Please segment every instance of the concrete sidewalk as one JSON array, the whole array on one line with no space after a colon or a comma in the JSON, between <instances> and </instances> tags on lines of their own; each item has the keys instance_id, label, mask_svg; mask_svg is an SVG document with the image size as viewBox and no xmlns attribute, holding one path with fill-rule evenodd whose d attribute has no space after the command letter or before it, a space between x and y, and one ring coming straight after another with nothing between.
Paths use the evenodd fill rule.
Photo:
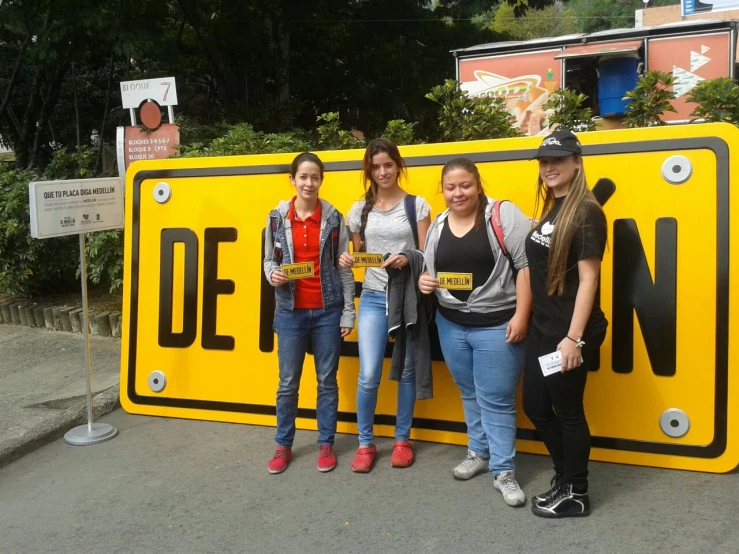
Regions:
<instances>
[{"instance_id":1,"label":"concrete sidewalk","mask_svg":"<svg viewBox=\"0 0 739 554\"><path fill-rule=\"evenodd\" d=\"M340 464L332 473L320 474L316 469L316 432L298 431L292 464L283 475L268 475L265 465L274 448L272 428L133 416L118 410L101 419L119 428L120 436L96 446L74 447L59 440L0 470L0 552L143 553L249 552L262 553L486 552L491 553L736 553L739 543L739 476L704 474L595 463L591 467L592 516L578 520L546 521L532 516L529 505L516 509L505 506L490 477L483 474L468 482L455 481L449 472L465 453L462 447L416 442L417 464L406 470L390 468L391 440L378 440L380 456L374 471L365 475L352 474L350 465L356 444L356 436L338 435L336 446ZM549 461L542 456L518 455L516 474L529 496L546 489L550 476Z\"/></svg>"},{"instance_id":2,"label":"concrete sidewalk","mask_svg":"<svg viewBox=\"0 0 739 554\"><path fill-rule=\"evenodd\" d=\"M86 406L86 390L85 343L82 335L19 326L0 325L0 467L61 436L71 428L87 421ZM120 340L91 336L92 381L93 392L97 394L94 404L96 417L109 412L118 405L118 392L120 357Z\"/></svg>"}]
</instances>

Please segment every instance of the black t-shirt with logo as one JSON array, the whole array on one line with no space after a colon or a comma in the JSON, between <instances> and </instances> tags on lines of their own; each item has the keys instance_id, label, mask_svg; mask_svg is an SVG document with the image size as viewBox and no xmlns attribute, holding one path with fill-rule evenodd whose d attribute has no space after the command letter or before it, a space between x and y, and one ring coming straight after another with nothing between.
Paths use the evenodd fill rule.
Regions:
<instances>
[{"instance_id":1,"label":"black t-shirt with logo","mask_svg":"<svg viewBox=\"0 0 739 554\"><path fill-rule=\"evenodd\" d=\"M550 242L555 228L554 221L562 207L565 197L556 198L554 207L527 237L526 244L526 253L528 259L533 300L533 313L532 324L543 335L554 338L563 338L567 335L574 311L576 297L579 286L578 262L591 257L602 259L607 239L607 224L601 211L593 204L585 204L583 209L587 210L573 237L568 255L564 292L562 296L549 296L547 290L548 263L550 250ZM603 336L608 323L600 307L600 289L598 289L591 314L582 338L587 342L588 338L598 338Z\"/></svg>"}]
</instances>

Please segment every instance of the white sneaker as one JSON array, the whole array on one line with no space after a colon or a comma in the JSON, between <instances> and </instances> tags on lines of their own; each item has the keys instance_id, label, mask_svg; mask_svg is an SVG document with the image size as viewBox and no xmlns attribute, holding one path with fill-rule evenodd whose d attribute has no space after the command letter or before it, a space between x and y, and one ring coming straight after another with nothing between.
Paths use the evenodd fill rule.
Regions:
<instances>
[{"instance_id":1,"label":"white sneaker","mask_svg":"<svg viewBox=\"0 0 739 554\"><path fill-rule=\"evenodd\" d=\"M452 473L455 478L463 480L468 480L479 474L489 470L489 459L480 457L473 450L468 450L466 459L453 469Z\"/></svg>"},{"instance_id":2,"label":"white sneaker","mask_svg":"<svg viewBox=\"0 0 739 554\"><path fill-rule=\"evenodd\" d=\"M526 500L525 494L516 481L513 471L504 471L494 479L494 485L501 493L507 505L515 507L525 504Z\"/></svg>"}]
</instances>

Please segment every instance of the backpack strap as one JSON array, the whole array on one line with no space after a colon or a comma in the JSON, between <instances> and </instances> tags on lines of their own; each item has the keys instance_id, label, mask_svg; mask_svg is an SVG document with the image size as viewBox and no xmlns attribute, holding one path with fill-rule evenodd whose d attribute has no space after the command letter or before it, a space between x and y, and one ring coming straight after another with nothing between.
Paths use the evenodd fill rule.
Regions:
<instances>
[{"instance_id":1,"label":"backpack strap","mask_svg":"<svg viewBox=\"0 0 739 554\"><path fill-rule=\"evenodd\" d=\"M507 259L514 277L514 281L516 280L518 271L515 267L511 254L508 251L505 244L504 232L501 221L500 214L500 207L502 203L507 201L495 201L493 207L491 217L491 226L498 243L503 254Z\"/></svg>"},{"instance_id":2,"label":"backpack strap","mask_svg":"<svg viewBox=\"0 0 739 554\"><path fill-rule=\"evenodd\" d=\"M410 225L413 236L415 247L417 250L419 247L418 229L416 213L416 195L407 194L404 200L404 204L406 215Z\"/></svg>"},{"instance_id":3,"label":"backpack strap","mask_svg":"<svg viewBox=\"0 0 739 554\"><path fill-rule=\"evenodd\" d=\"M279 215L275 209L270 215L270 224L272 236L273 244L273 259L277 262L278 266L282 264L283 257L283 253L282 246L278 240L279 222Z\"/></svg>"},{"instance_id":4,"label":"backpack strap","mask_svg":"<svg viewBox=\"0 0 739 554\"><path fill-rule=\"evenodd\" d=\"M334 212L331 216L330 222L331 226L331 238L331 247L332 259L336 260L339 248L340 227L339 227L341 218L338 216L338 212Z\"/></svg>"}]
</instances>

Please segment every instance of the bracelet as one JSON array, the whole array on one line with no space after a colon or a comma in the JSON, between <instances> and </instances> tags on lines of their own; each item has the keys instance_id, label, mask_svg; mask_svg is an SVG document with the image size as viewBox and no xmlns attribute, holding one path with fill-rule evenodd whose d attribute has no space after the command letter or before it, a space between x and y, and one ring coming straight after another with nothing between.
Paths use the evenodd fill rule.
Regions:
<instances>
[{"instance_id":1,"label":"bracelet","mask_svg":"<svg viewBox=\"0 0 739 554\"><path fill-rule=\"evenodd\" d=\"M579 338L576 340L572 338L568 335L566 335L566 338L576 343L576 347L581 349L586 343L580 338Z\"/></svg>"}]
</instances>

